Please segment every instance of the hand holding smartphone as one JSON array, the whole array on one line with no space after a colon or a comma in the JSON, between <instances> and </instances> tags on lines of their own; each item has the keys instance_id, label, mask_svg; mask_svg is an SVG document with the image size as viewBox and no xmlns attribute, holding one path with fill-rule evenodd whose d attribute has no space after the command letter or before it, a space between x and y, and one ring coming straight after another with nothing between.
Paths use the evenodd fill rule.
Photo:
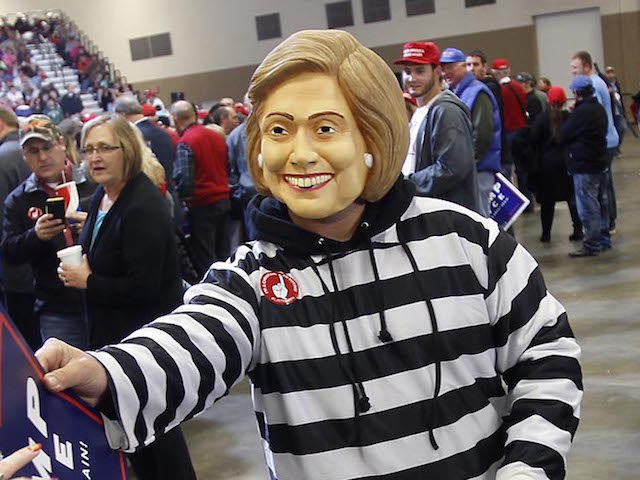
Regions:
<instances>
[{"instance_id":1,"label":"hand holding smartphone","mask_svg":"<svg viewBox=\"0 0 640 480\"><path fill-rule=\"evenodd\" d=\"M64 197L51 197L46 200L45 209L45 213L52 214L54 219L65 220L65 212Z\"/></svg>"}]
</instances>

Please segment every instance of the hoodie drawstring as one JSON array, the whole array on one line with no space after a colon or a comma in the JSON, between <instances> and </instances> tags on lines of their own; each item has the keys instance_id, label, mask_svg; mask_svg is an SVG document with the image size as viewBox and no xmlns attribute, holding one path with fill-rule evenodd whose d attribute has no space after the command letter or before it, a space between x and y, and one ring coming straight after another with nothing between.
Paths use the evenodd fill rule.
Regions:
<instances>
[{"instance_id":1,"label":"hoodie drawstring","mask_svg":"<svg viewBox=\"0 0 640 480\"><path fill-rule=\"evenodd\" d=\"M436 420L436 402L440 392L441 384L441 361L437 350L438 346L436 339L438 331L438 327L434 309L431 300L427 295L422 282L417 282L420 292L426 303L431 322L432 332L434 339L433 343L434 355L436 359L435 366L435 381L432 405L429 422L429 431L428 431L430 442L434 450L438 450L439 446L435 438L433 430ZM416 275L419 271L415 258L406 243L400 242L411 264L413 270Z\"/></svg>"},{"instance_id":2,"label":"hoodie drawstring","mask_svg":"<svg viewBox=\"0 0 640 480\"><path fill-rule=\"evenodd\" d=\"M340 318L348 349L348 366L344 364L344 355L340 350L337 339L334 322L332 321L329 326L332 345L337 356L339 365L352 386L354 402L354 419L358 418L360 414L368 411L372 407L359 373L352 342L349 333L346 321ZM433 341L433 345L435 361L435 381L432 406L428 423L428 434L431 445L434 450L440 449L433 432L437 417L437 401L441 387L442 367L439 355L437 342ZM380 319L380 330L378 336L379 340L386 343L393 340L386 323L384 300L383 294L375 295ZM367 241L369 255L374 275L376 290L380 283L380 277L375 258L373 245L369 232L369 222L362 222L360 226L364 233ZM421 295L425 299L430 319L434 340L439 332L435 311L422 282L417 282ZM407 244L401 240L400 243L412 267L414 274L419 274L417 263ZM338 292L338 286L333 265L333 255L327 254L327 262L334 292ZM331 293L327 285L321 276L315 262L310 258L310 266L319 279L325 294ZM317 243L322 248L325 244L325 238L320 238ZM333 321L336 316L331 303Z\"/></svg>"},{"instance_id":3,"label":"hoodie drawstring","mask_svg":"<svg viewBox=\"0 0 640 480\"><path fill-rule=\"evenodd\" d=\"M387 327L384 302L384 297L381 291L375 297L378 303L377 308L380 319L380 330L378 336L379 340L385 343L391 342L393 339ZM374 275L375 290L379 290L380 279L376 261L375 258L373 246L369 232L370 225L366 221L361 223L361 227L365 234L367 241L369 255Z\"/></svg>"},{"instance_id":4,"label":"hoodie drawstring","mask_svg":"<svg viewBox=\"0 0 640 480\"><path fill-rule=\"evenodd\" d=\"M354 357L355 353L346 322L343 318L339 321L342 325L346 340L348 349L349 361L349 366L344 364L344 355L339 347L335 330L335 326L334 320L329 324L330 335L333 348L337 356L339 365L351 384L353 392L354 406L354 418L357 419L361 413L367 412L371 407L370 401L360 377ZM333 266L333 257L328 254L328 265L333 286L334 292L338 292L338 287ZM311 259L310 264L314 272L320 281L325 294L331 293L328 287L321 276L315 263ZM322 247L324 244L324 239L320 238L317 243ZM333 303L332 306L332 320L337 317L333 311Z\"/></svg>"}]
</instances>

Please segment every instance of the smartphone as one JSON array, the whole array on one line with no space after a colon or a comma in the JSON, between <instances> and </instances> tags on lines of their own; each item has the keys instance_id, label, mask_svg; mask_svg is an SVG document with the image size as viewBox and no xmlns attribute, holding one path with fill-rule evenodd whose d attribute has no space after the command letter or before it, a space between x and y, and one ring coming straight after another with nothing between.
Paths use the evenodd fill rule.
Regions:
<instances>
[{"instance_id":1,"label":"smartphone","mask_svg":"<svg viewBox=\"0 0 640 480\"><path fill-rule=\"evenodd\" d=\"M45 209L45 213L49 213L52 214L54 219L58 219L65 220L65 212L64 197L51 197L46 200Z\"/></svg>"}]
</instances>

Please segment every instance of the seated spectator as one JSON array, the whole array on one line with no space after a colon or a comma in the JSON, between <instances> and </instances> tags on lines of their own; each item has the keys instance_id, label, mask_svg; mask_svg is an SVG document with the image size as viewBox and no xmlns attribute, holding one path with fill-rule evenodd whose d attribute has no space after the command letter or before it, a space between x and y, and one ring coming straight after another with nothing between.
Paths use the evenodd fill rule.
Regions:
<instances>
[{"instance_id":1,"label":"seated spectator","mask_svg":"<svg viewBox=\"0 0 640 480\"><path fill-rule=\"evenodd\" d=\"M51 118L55 124L60 123L64 118L64 113L62 109L55 98L49 98L49 99L44 110L44 114Z\"/></svg>"},{"instance_id":2,"label":"seated spectator","mask_svg":"<svg viewBox=\"0 0 640 480\"><path fill-rule=\"evenodd\" d=\"M60 106L64 113L65 117L78 114L83 110L83 106L82 101L80 97L75 91L73 84L67 84L67 91L60 101Z\"/></svg>"},{"instance_id":3,"label":"seated spectator","mask_svg":"<svg viewBox=\"0 0 640 480\"><path fill-rule=\"evenodd\" d=\"M9 70L12 70L17 60L17 58L12 48L7 46L6 45L3 49L2 60Z\"/></svg>"},{"instance_id":4,"label":"seated spectator","mask_svg":"<svg viewBox=\"0 0 640 480\"><path fill-rule=\"evenodd\" d=\"M8 91L4 94L11 104L13 109L17 106L24 103L24 97L22 92L12 83L8 86Z\"/></svg>"}]
</instances>

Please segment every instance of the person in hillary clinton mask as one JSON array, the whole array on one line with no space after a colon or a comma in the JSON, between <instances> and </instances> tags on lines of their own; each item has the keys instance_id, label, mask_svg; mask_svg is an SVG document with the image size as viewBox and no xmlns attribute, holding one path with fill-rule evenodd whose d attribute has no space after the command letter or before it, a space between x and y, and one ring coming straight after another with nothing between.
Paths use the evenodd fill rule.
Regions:
<instances>
[{"instance_id":1,"label":"person in hillary clinton mask","mask_svg":"<svg viewBox=\"0 0 640 480\"><path fill-rule=\"evenodd\" d=\"M106 432L112 447L134 452L158 435L207 409L247 375L253 384L253 402L271 479L440 478L521 479L563 477L566 456L577 427L582 388L578 348L561 305L548 293L536 261L494 222L451 202L414 195L415 185L399 177L407 149L408 133L402 95L392 72L380 58L345 31L299 31L276 47L254 72L249 92L255 110L247 120L248 160L259 193L248 207L258 241L241 246L228 261L213 263L202 282L188 289L183 306L116 343L89 354L50 340L37 354L46 372L45 383L54 391L69 388L106 414Z\"/></svg>"}]
</instances>

